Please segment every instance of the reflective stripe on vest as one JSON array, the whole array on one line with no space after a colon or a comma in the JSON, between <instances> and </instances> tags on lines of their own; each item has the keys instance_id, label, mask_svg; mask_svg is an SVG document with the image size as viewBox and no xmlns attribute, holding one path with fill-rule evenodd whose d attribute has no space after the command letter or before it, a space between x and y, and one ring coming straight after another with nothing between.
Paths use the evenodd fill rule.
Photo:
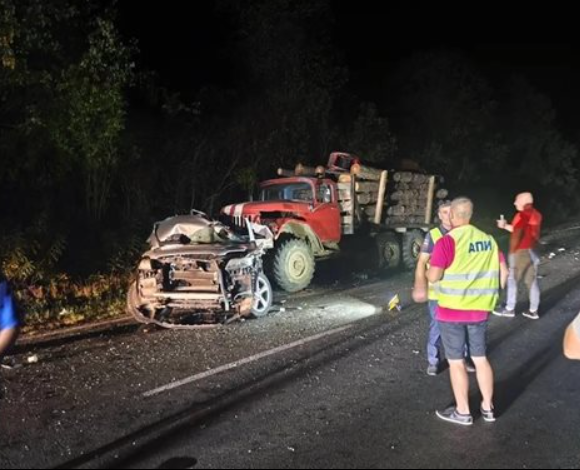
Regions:
<instances>
[{"instance_id":1,"label":"reflective stripe on vest","mask_svg":"<svg viewBox=\"0 0 580 470\"><path fill-rule=\"evenodd\" d=\"M439 227L431 229L429 233L430 234L434 245L444 236ZM429 283L428 292L428 299L430 300L437 301L438 297L437 292L437 287L438 283L434 285L434 284ZM427 270L431 266L427 263Z\"/></svg>"},{"instance_id":2,"label":"reflective stripe on vest","mask_svg":"<svg viewBox=\"0 0 580 470\"><path fill-rule=\"evenodd\" d=\"M469 225L454 229L448 234L455 240L455 257L451 266L445 272L443 278L438 285L438 301L441 306L452 309L461 310L491 311L496 305L499 293L500 281L499 249L495 240L489 235Z\"/></svg>"}]
</instances>

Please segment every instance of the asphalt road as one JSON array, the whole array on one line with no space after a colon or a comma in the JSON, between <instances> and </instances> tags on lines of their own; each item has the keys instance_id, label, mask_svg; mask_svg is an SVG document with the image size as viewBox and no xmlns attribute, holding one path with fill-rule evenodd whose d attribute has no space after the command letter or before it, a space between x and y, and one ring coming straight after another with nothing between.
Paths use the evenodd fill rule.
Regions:
<instances>
[{"instance_id":1,"label":"asphalt road","mask_svg":"<svg viewBox=\"0 0 580 470\"><path fill-rule=\"evenodd\" d=\"M580 308L580 292L574 291L547 311L538 323L520 317L513 320L492 318L491 359L497 374L496 406L500 417L494 425L478 419L472 428L462 428L437 420L433 412L452 403L447 372L433 379L423 374L424 358L414 350L427 322L408 322L402 319L395 325L378 329L335 347L333 355L322 360L314 360L294 377L286 377L206 418L183 424L117 462L124 468L524 468L580 468L580 415L578 403L580 384L580 364L564 360L561 351L562 330ZM472 381L471 403L478 410L479 396Z\"/></svg>"},{"instance_id":2,"label":"asphalt road","mask_svg":"<svg viewBox=\"0 0 580 470\"><path fill-rule=\"evenodd\" d=\"M0 402L0 468L189 468L259 468L329 467L344 468L451 467L578 468L580 415L576 406L580 366L564 361L559 351L565 325L580 308L580 299L575 291L580 276L580 252L576 234L563 232L543 245L542 288L547 294L540 321L492 319L491 356L498 373L497 407L501 417L493 428L478 421L472 429L459 429L435 419L434 411L452 402L446 372L435 378L426 377L424 345L427 323L425 307L410 303L411 275L403 274L374 279L359 275L319 284L309 291L290 297L279 295L275 310L269 317L216 329L191 332L123 329L97 336L50 345L27 346L15 359L23 367L0 371L6 395ZM394 293L401 296L403 310L388 312L384 307Z\"/></svg>"}]
</instances>

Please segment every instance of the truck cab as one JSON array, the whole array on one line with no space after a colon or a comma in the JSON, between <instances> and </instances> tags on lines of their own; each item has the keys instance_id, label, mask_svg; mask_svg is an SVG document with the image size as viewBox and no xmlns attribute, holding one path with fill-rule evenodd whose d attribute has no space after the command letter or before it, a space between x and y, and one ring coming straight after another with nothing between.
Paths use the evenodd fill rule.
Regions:
<instances>
[{"instance_id":1,"label":"truck cab","mask_svg":"<svg viewBox=\"0 0 580 470\"><path fill-rule=\"evenodd\" d=\"M261 183L258 201L230 205L222 208L222 216L228 223L242 227L247 220L267 225L275 235L276 247L273 259L273 273L277 283L285 290L292 292L304 289L311 281L314 273L315 259L338 249L338 245L341 240L341 211L338 200L338 193L336 183L330 179L305 177L275 178Z\"/></svg>"}]
</instances>

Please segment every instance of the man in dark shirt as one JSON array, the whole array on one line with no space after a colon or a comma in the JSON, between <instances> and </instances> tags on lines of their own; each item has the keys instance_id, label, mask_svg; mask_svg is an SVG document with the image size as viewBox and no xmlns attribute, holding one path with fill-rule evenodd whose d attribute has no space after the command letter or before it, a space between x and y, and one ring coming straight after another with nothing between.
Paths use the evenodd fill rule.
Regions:
<instances>
[{"instance_id":1,"label":"man in dark shirt","mask_svg":"<svg viewBox=\"0 0 580 470\"><path fill-rule=\"evenodd\" d=\"M417 302L423 302L428 301L428 310L430 317L430 323L427 344L427 355L428 361L427 374L431 376L435 376L439 373L440 364L441 335L436 317L437 301L437 297L436 286L429 285L426 277L426 273L429 268L429 262L436 242L451 230L450 214L451 206L451 201L445 201L439 206L438 213L438 217L440 221L440 226L433 229L426 235L417 263L415 275L415 280L413 292L413 299ZM468 367L472 370L471 364L468 362Z\"/></svg>"}]
</instances>

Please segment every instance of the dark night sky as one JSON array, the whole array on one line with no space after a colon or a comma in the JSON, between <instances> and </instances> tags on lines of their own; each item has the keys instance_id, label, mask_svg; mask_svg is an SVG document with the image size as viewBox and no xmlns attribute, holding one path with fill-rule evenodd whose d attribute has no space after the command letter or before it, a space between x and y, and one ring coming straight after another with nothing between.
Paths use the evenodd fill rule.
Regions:
<instances>
[{"instance_id":1,"label":"dark night sky","mask_svg":"<svg viewBox=\"0 0 580 470\"><path fill-rule=\"evenodd\" d=\"M567 30L571 17L562 13L558 23L553 22L548 10L536 12L514 8L511 12L486 3L486 10L463 11L455 7L446 11L438 3L386 2L338 2L332 2L335 16L334 40L337 47L342 53L350 70L350 88L367 100L379 95L385 79L399 61L418 51L434 48L449 47L463 51L492 80L502 80L513 74L524 74L540 90L552 98L566 130L576 130L576 114L580 97L580 60L579 47L570 43L502 42L503 37L532 38L559 38L548 31L555 26ZM161 82L173 89L187 91L212 83L223 84L231 79L231 72L221 53L229 36L228 27L215 12L212 1L166 3L161 7L159 3L140 3L136 15L134 3L120 1L121 27L125 34L138 39L143 64L158 72ZM457 19L457 15L464 15L462 20Z\"/></svg>"}]
</instances>

